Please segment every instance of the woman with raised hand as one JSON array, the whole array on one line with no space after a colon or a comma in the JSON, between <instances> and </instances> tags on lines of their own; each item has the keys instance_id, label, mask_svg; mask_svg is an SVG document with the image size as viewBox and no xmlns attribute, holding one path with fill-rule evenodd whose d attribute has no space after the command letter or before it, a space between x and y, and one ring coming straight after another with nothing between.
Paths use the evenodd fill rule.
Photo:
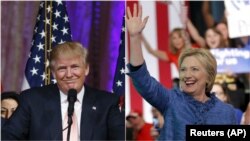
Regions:
<instances>
[{"instance_id":1,"label":"woman with raised hand","mask_svg":"<svg viewBox=\"0 0 250 141\"><path fill-rule=\"evenodd\" d=\"M142 97L159 110L164 117L164 124L160 134L159 140L184 140L186 132L186 125L223 124L236 124L236 120L233 107L228 104L222 102L216 98L214 94L210 92L212 88L216 74L216 60L208 50L191 48L185 50L181 53L178 61L180 78L180 88L167 89L152 77L150 75L143 57L141 46L141 34L147 22L148 16L142 20L142 8L140 5L138 10L135 3L133 9L133 15L131 12L129 6L127 9L126 24L130 37L130 55L128 67L130 71L128 74L131 78L135 87Z\"/></svg>"}]
</instances>

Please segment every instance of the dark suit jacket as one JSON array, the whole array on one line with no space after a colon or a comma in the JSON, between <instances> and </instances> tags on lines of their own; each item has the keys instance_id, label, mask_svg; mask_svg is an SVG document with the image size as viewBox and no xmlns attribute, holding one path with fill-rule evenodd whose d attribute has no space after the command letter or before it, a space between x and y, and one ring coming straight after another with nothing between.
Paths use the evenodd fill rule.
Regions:
<instances>
[{"instance_id":1,"label":"dark suit jacket","mask_svg":"<svg viewBox=\"0 0 250 141\"><path fill-rule=\"evenodd\" d=\"M5 123L5 122L8 120L2 117L1 118L1 129Z\"/></svg>"},{"instance_id":2,"label":"dark suit jacket","mask_svg":"<svg viewBox=\"0 0 250 141\"><path fill-rule=\"evenodd\" d=\"M21 93L20 100L20 104L15 112L8 122L7 121L2 130L2 140L8 139L6 140L12 139L23 140L27 139L32 140L62 140L62 126L60 96L58 87L54 84L38 88L33 88L25 91ZM124 114L121 113L118 106L119 98L117 95L108 93L108 92L98 90L85 86L85 92L83 100L82 107L80 134L80 140L124 140L125 134Z\"/></svg>"}]
</instances>

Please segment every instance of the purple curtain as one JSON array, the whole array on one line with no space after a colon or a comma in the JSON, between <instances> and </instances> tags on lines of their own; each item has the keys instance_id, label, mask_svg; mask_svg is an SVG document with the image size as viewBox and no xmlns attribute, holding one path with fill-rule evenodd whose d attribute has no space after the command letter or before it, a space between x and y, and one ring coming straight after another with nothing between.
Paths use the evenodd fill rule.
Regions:
<instances>
[{"instance_id":1,"label":"purple curtain","mask_svg":"<svg viewBox=\"0 0 250 141\"><path fill-rule=\"evenodd\" d=\"M86 82L90 86L101 89L111 91L118 54L120 38L120 34L122 25L122 17L124 16L125 4L123 1L104 1L100 2L96 1L92 2L78 1L67 1L66 4L70 22L73 40L80 42L87 48L89 49L90 73ZM38 12L39 2L13 1L3 1L2 4L1 18L2 16L1 25L1 82L4 91L20 91L24 75L24 71L31 45L30 45L36 18Z\"/></svg>"}]
</instances>

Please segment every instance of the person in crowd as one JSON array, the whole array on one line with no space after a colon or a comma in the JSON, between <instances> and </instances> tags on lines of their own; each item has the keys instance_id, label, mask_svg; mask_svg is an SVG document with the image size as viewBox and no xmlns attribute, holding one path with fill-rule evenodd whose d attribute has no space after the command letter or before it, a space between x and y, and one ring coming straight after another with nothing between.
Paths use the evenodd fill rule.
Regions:
<instances>
[{"instance_id":1,"label":"person in crowd","mask_svg":"<svg viewBox=\"0 0 250 141\"><path fill-rule=\"evenodd\" d=\"M67 42L54 46L50 54L50 66L53 76L57 81L57 83L48 85L41 87L31 88L20 93L20 105L9 121L2 127L2 140L66 140L68 125L67 123L71 117L73 121L71 129L70 136L69 140L125 140L125 126L124 124L125 116L121 114L118 104L119 104L119 96L108 92L95 89L88 86L84 83L85 79L89 72L89 63L87 59L87 49L77 42ZM71 103L66 99L70 89L76 90L77 95L73 109L74 112L72 116L68 116L70 111L68 107Z\"/></svg>"},{"instance_id":2,"label":"person in crowd","mask_svg":"<svg viewBox=\"0 0 250 141\"><path fill-rule=\"evenodd\" d=\"M11 91L7 91L9 92L2 92L1 95L1 127L3 127L3 126L15 111L18 106L19 102L19 94L15 93L17 92Z\"/></svg>"},{"instance_id":3,"label":"person in crowd","mask_svg":"<svg viewBox=\"0 0 250 141\"><path fill-rule=\"evenodd\" d=\"M178 69L178 58L180 54L181 51L186 48L191 47L190 45L190 41L188 35L184 29L182 28L174 28L170 34L169 39L170 45L169 43L168 51L158 50L154 50L151 46L150 44L142 34L141 39L141 40L148 52L156 57L161 60L170 62L175 64L175 65Z\"/></svg>"},{"instance_id":4,"label":"person in crowd","mask_svg":"<svg viewBox=\"0 0 250 141\"><path fill-rule=\"evenodd\" d=\"M240 37L236 39L236 43L234 44L236 44L236 48L250 48L250 36L242 36L244 37Z\"/></svg>"},{"instance_id":5,"label":"person in crowd","mask_svg":"<svg viewBox=\"0 0 250 141\"><path fill-rule=\"evenodd\" d=\"M214 92L216 97L222 101L223 102L231 104L231 100L228 94L227 95L227 90L226 86L224 86L218 83L214 83L213 87L212 88L211 92ZM241 122L243 112L238 108L234 108L235 112L236 120L237 120L237 124L240 124Z\"/></svg>"},{"instance_id":6,"label":"person in crowd","mask_svg":"<svg viewBox=\"0 0 250 141\"><path fill-rule=\"evenodd\" d=\"M244 113L243 112L243 116L242 119L241 124L246 125L250 125L250 100L248 104L248 105Z\"/></svg>"},{"instance_id":7,"label":"person in crowd","mask_svg":"<svg viewBox=\"0 0 250 141\"><path fill-rule=\"evenodd\" d=\"M201 12L204 19L205 23L208 28L212 27L217 23L221 22L225 22L226 20L225 10L225 6L223 1L203 1L202 4L202 8Z\"/></svg>"},{"instance_id":8,"label":"person in crowd","mask_svg":"<svg viewBox=\"0 0 250 141\"><path fill-rule=\"evenodd\" d=\"M215 83L221 84L222 85L226 87L227 93L229 96L231 100L230 104L231 103L235 108L238 108L242 110L243 111L245 109L246 105L245 101L246 97L244 84L241 82L237 74L230 72L226 72L228 73L220 73L216 75Z\"/></svg>"},{"instance_id":9,"label":"person in crowd","mask_svg":"<svg viewBox=\"0 0 250 141\"><path fill-rule=\"evenodd\" d=\"M210 49L220 48L224 48L225 46L225 42L224 44L223 38L220 32L215 28L210 28L206 30L205 35L205 48Z\"/></svg>"},{"instance_id":10,"label":"person in crowd","mask_svg":"<svg viewBox=\"0 0 250 141\"><path fill-rule=\"evenodd\" d=\"M153 123L153 127L151 127L150 131L150 135L155 139L153 140L158 140L160 133L164 123L164 118L162 114L161 114L159 110L158 110L154 107L152 107Z\"/></svg>"},{"instance_id":11,"label":"person in crowd","mask_svg":"<svg viewBox=\"0 0 250 141\"><path fill-rule=\"evenodd\" d=\"M204 36L199 33L198 29L194 26L192 21L189 19L188 14L188 10L187 6L182 6L181 9L180 17L181 21L187 30L191 38L192 39L194 40L195 44L202 48L206 48L209 49L214 48L218 48L225 47L225 42L224 42L222 33L219 30L212 26L206 29ZM193 44L192 46L194 46Z\"/></svg>"},{"instance_id":12,"label":"person in crowd","mask_svg":"<svg viewBox=\"0 0 250 141\"><path fill-rule=\"evenodd\" d=\"M126 121L126 140L133 140L133 128L130 122Z\"/></svg>"},{"instance_id":13,"label":"person in crowd","mask_svg":"<svg viewBox=\"0 0 250 141\"><path fill-rule=\"evenodd\" d=\"M220 22L216 24L215 27L222 35L224 42L226 47L235 48L237 47L237 43L240 38L234 38L232 40L229 36L229 32L228 27L226 22Z\"/></svg>"},{"instance_id":14,"label":"person in crowd","mask_svg":"<svg viewBox=\"0 0 250 141\"><path fill-rule=\"evenodd\" d=\"M173 87L174 88L179 88L179 78L174 78L172 79Z\"/></svg>"},{"instance_id":15,"label":"person in crowd","mask_svg":"<svg viewBox=\"0 0 250 141\"><path fill-rule=\"evenodd\" d=\"M222 35L224 41L226 46L229 47L229 37L228 28L226 24L226 23L221 22L217 24L216 23L215 27Z\"/></svg>"},{"instance_id":16,"label":"person in crowd","mask_svg":"<svg viewBox=\"0 0 250 141\"><path fill-rule=\"evenodd\" d=\"M185 23L190 35L194 40L200 47L209 49L220 48L226 47L225 43L223 39L222 33L217 29L215 27L211 27L206 30L205 33L204 38L200 35L198 31L191 21L190 19L186 18L182 18L184 23Z\"/></svg>"},{"instance_id":17,"label":"person in crowd","mask_svg":"<svg viewBox=\"0 0 250 141\"><path fill-rule=\"evenodd\" d=\"M130 39L130 57L128 67L130 72L128 74L132 80L135 87L142 97L161 112L164 117L164 124L160 134L159 140L184 140L186 132L186 125L191 124L197 125L212 124L236 124L234 110L232 106L221 101L213 94L210 92L212 88L216 74L216 69L217 65L214 57L208 50L204 49L191 48L183 50L179 57L178 66L179 64L180 84L180 89L168 89L152 78L147 70L147 67L144 61L141 45L141 34L146 24L149 17L142 19L142 7L137 8L135 3L132 14L129 7L127 9L126 20L126 24Z\"/></svg>"},{"instance_id":18,"label":"person in crowd","mask_svg":"<svg viewBox=\"0 0 250 141\"><path fill-rule=\"evenodd\" d=\"M140 141L145 140L149 141L153 141L153 139L150 135L150 129L151 129L153 125L149 123L145 122L144 118L143 120L142 112L138 110L131 110L131 111L126 118L126 119L129 123L132 129L133 140Z\"/></svg>"},{"instance_id":19,"label":"person in crowd","mask_svg":"<svg viewBox=\"0 0 250 141\"><path fill-rule=\"evenodd\" d=\"M223 39L225 43L225 46L231 48L242 48L249 47L250 43L250 36L245 36L234 38L230 38L229 35L229 30L227 24L227 22L220 22L216 24L215 27L222 35Z\"/></svg>"},{"instance_id":20,"label":"person in crowd","mask_svg":"<svg viewBox=\"0 0 250 141\"><path fill-rule=\"evenodd\" d=\"M1 117L5 119L9 119L11 116L15 111L18 106L19 102L19 94L15 93L17 92L10 91L8 92L2 92L1 97Z\"/></svg>"},{"instance_id":21,"label":"person in crowd","mask_svg":"<svg viewBox=\"0 0 250 141\"><path fill-rule=\"evenodd\" d=\"M225 47L236 47L236 39L231 39L229 36L229 32L227 24L227 18L226 20L227 15L225 11L225 6L223 1L203 1L202 8L202 14L204 19L207 26L207 28L215 27L222 35L224 43L225 43Z\"/></svg>"}]
</instances>

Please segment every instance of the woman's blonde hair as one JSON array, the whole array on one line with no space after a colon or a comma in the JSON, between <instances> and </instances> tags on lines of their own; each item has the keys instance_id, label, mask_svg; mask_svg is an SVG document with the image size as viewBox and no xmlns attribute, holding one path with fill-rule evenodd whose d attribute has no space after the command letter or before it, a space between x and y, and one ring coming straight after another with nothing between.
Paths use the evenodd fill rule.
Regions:
<instances>
[{"instance_id":1,"label":"woman's blonde hair","mask_svg":"<svg viewBox=\"0 0 250 141\"><path fill-rule=\"evenodd\" d=\"M205 67L204 69L206 70L208 78L207 76L207 79L205 92L206 94L210 93L211 90L213 86L217 72L217 64L216 60L209 50L202 48L189 48L182 51L179 57L178 64L180 67L183 61L186 57L194 56L197 60L199 60L201 64Z\"/></svg>"},{"instance_id":2,"label":"woman's blonde hair","mask_svg":"<svg viewBox=\"0 0 250 141\"><path fill-rule=\"evenodd\" d=\"M66 57L80 56L82 59L84 64L88 64L87 58L88 54L88 52L86 48L82 46L82 44L78 42L64 42L66 43L59 44L52 48L52 52L51 50L49 61L50 63L50 67L52 70L55 64L55 60L62 56L68 58Z\"/></svg>"},{"instance_id":3,"label":"woman's blonde hair","mask_svg":"<svg viewBox=\"0 0 250 141\"><path fill-rule=\"evenodd\" d=\"M176 54L178 53L178 49L173 45L173 34L177 33L184 41L184 45L182 49L187 48L191 46L190 40L187 32L182 28L174 28L170 34L169 49L171 53Z\"/></svg>"}]
</instances>

